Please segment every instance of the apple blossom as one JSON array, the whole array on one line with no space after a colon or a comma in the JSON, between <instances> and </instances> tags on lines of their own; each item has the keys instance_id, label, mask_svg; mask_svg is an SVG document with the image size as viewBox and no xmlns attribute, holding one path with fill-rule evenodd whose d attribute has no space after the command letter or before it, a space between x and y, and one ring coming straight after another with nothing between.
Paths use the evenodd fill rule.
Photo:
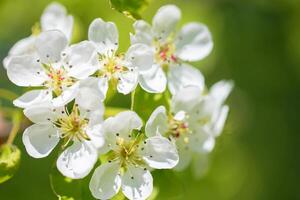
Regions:
<instances>
[{"instance_id":1,"label":"apple blossom","mask_svg":"<svg viewBox=\"0 0 300 200\"><path fill-rule=\"evenodd\" d=\"M214 148L215 138L221 134L228 114L229 108L224 102L228 96L232 89L233 85L231 81L221 81L212 86L212 87L208 94L203 94L202 89L196 86L188 86L183 88L173 96L171 103L170 113L167 112L164 106L161 106L154 110L146 125L145 132L148 137L150 137L159 133L175 141L178 149L180 159L176 169L179 170L186 168L190 161L193 153L208 153Z\"/></svg>"},{"instance_id":2,"label":"apple blossom","mask_svg":"<svg viewBox=\"0 0 300 200\"><path fill-rule=\"evenodd\" d=\"M112 85L117 87L118 92L125 94L128 94L135 89L138 82L138 74L143 73L149 69L150 69L153 63L154 56L152 51L147 45L141 44L135 44L129 47L129 48L125 54L117 53L118 45L118 31L116 25L112 22L106 22L99 18L93 21L89 27L88 36L90 44L94 45L94 50L92 53L94 60L93 64L95 71L95 76L101 80L102 84L101 90L103 94L106 94L110 80L113 84Z\"/></svg>"},{"instance_id":3,"label":"apple blossom","mask_svg":"<svg viewBox=\"0 0 300 200\"><path fill-rule=\"evenodd\" d=\"M88 76L94 72L93 66L89 64L91 62L90 54L81 52L89 52L89 46L85 41L68 47L68 43L67 39L63 33L54 29L53 31L46 31L40 34L35 40L35 44L37 51L36 55L25 55L12 57L7 67L7 74L9 79L18 86L29 87L33 87L37 88L26 93L13 102L16 106L24 108L40 102L50 101L55 106L62 106L73 100L80 92L82 87L87 82L94 82L94 84L87 87L93 87L96 91L100 81ZM100 91L95 93L98 94L100 99L104 98ZM78 58L80 54L80 60Z\"/></svg>"},{"instance_id":4,"label":"apple blossom","mask_svg":"<svg viewBox=\"0 0 300 200\"><path fill-rule=\"evenodd\" d=\"M64 175L70 178L76 179L85 177L92 169L97 159L98 155L97 150L104 145L104 141L101 135L102 117L104 110L102 104L88 104L81 99L77 99L74 104L72 110L69 111L68 108L64 107L55 108L50 104L45 103L26 108L24 111L25 116L33 122L34 124L27 128L26 129L23 134L23 142L29 155L35 158L42 158L48 156L61 140L63 140L63 151L59 156L56 164L59 171Z\"/></svg>"},{"instance_id":5,"label":"apple blossom","mask_svg":"<svg viewBox=\"0 0 300 200\"><path fill-rule=\"evenodd\" d=\"M106 119L103 125L103 134L106 140L106 143L103 150L108 153L108 163L105 163L99 166L95 171L90 182L90 190L95 198L104 199L109 199L116 195L121 188L124 195L129 199L145 199L150 196L153 188L153 179L149 170L149 168L160 169L169 169L174 167L178 161L178 155L174 144L164 137L157 135L144 139L140 132L135 135L133 134L135 130L139 131L143 125L141 120L135 112L129 111L124 111L111 118Z\"/></svg>"},{"instance_id":6,"label":"apple blossom","mask_svg":"<svg viewBox=\"0 0 300 200\"><path fill-rule=\"evenodd\" d=\"M158 10L152 21L152 26L143 20L139 20L134 23L135 34L131 34L131 44L142 43L151 47L155 54L155 61L151 69L140 75L139 80L142 87L147 91L153 93L164 92L168 78L168 86L171 93L174 94L180 89L185 86L192 85L196 85L203 89L204 87L204 78L200 72L185 62L190 61L197 61L202 59L208 55L211 51L213 46L211 35L208 29L204 24L193 22L186 24L178 33L176 30L176 26L181 17L181 12L179 8L174 5L165 5ZM167 76L163 73L166 72Z\"/></svg>"}]
</instances>

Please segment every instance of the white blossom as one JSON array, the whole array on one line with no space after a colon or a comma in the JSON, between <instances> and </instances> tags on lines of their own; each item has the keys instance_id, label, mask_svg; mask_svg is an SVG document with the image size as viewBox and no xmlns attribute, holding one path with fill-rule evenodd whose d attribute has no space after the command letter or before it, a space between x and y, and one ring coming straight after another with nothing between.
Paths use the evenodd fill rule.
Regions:
<instances>
[{"instance_id":1,"label":"white blossom","mask_svg":"<svg viewBox=\"0 0 300 200\"><path fill-rule=\"evenodd\" d=\"M147 92L158 93L165 91L168 78L168 86L171 93L174 94L183 87L190 85L195 85L204 90L204 78L200 72L185 62L188 61L197 61L202 59L208 55L211 51L213 46L211 35L207 27L203 24L195 22L188 23L182 27L180 31L176 32L176 26L181 17L181 12L179 8L174 5L167 5L160 8L157 12L152 21L152 26L143 20L139 20L134 23L135 35L131 34L131 44L142 43L151 47L155 54L155 61L152 67L152 69L140 75L139 80L141 85Z\"/></svg>"},{"instance_id":2,"label":"white blossom","mask_svg":"<svg viewBox=\"0 0 300 200\"><path fill-rule=\"evenodd\" d=\"M24 111L25 116L33 122L34 124L27 128L26 129L23 134L23 142L29 155L35 158L42 158L48 156L62 139L64 151L59 156L57 160L57 168L63 175L73 179L83 178L91 171L98 157L98 149L102 148L104 144L104 139L102 135L102 118L104 110L102 103L91 102L89 103L83 102L81 98L75 101L72 109L70 110L66 107L54 107L50 104L45 103L26 108Z\"/></svg>"},{"instance_id":3,"label":"white blossom","mask_svg":"<svg viewBox=\"0 0 300 200\"><path fill-rule=\"evenodd\" d=\"M54 29L53 31L45 31L38 36L35 41L36 51L36 55L25 55L12 57L7 67L7 74L9 79L18 86L38 88L26 93L13 102L16 106L24 108L38 103L51 101L54 106L62 106L73 100L87 83L88 85L86 88L94 89L99 96L100 100L104 98L100 91L100 82L88 76L95 72L93 66L89 64L92 60L89 53L83 53L89 51L89 43L83 42L67 47L68 43L67 39L63 33Z\"/></svg>"},{"instance_id":4,"label":"white blossom","mask_svg":"<svg viewBox=\"0 0 300 200\"><path fill-rule=\"evenodd\" d=\"M56 2L53 2L46 7L41 17L40 22L41 28L35 25L32 29L32 34L28 37L22 39L15 44L10 50L7 57L3 61L3 65L6 69L12 57L16 56L27 55L35 55L37 50L35 45L36 43L35 41L38 35L42 32L50 30L58 30L65 34L69 42L70 42L72 36L73 24L73 17L70 15L68 15L66 9L60 4Z\"/></svg>"},{"instance_id":5,"label":"white blossom","mask_svg":"<svg viewBox=\"0 0 300 200\"><path fill-rule=\"evenodd\" d=\"M221 134L228 114L229 108L224 102L228 96L232 89L233 85L231 81L221 81L213 85L208 94L203 94L202 89L196 86L188 86L183 88L173 96L171 103L171 108L168 114L164 106L161 106L154 110L146 125L145 132L148 137L154 136L158 133L175 141L178 149L179 157L179 164L174 169L181 170L187 167L191 160L193 153L203 154L210 152L214 148L215 142L215 138Z\"/></svg>"},{"instance_id":6,"label":"white blossom","mask_svg":"<svg viewBox=\"0 0 300 200\"><path fill-rule=\"evenodd\" d=\"M103 132L106 139L105 147L103 149L104 152L108 152L108 162L99 166L95 171L90 182L90 189L94 197L100 199L109 199L116 195L120 189L127 198L132 200L145 199L152 193L153 185L153 179L149 170L150 168L159 169L169 169L174 167L178 161L178 155L175 146L167 139L159 135L156 135L143 140L143 136L139 131L143 125L141 120L134 111L126 111L120 113L114 117L108 118L103 125Z\"/></svg>"},{"instance_id":7,"label":"white blossom","mask_svg":"<svg viewBox=\"0 0 300 200\"><path fill-rule=\"evenodd\" d=\"M138 74L143 73L151 68L153 62L154 56L152 50L147 45L141 44L135 44L129 47L129 48L125 54L117 53L119 37L118 32L116 25L112 22L106 22L99 18L94 20L91 24L89 28L88 35L89 41L85 41L94 46L94 51L91 52L93 58L93 66L95 71L94 75L100 79L102 84L101 89L102 93L105 95L107 91L109 83L110 81L112 86L117 87L118 92L125 94L128 94L135 89L138 82Z\"/></svg>"}]
</instances>

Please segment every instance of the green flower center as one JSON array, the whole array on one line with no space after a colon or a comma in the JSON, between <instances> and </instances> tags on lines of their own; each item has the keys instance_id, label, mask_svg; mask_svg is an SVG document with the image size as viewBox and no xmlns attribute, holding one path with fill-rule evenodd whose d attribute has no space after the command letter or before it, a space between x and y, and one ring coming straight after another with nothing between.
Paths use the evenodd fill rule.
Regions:
<instances>
[{"instance_id":1,"label":"green flower center","mask_svg":"<svg viewBox=\"0 0 300 200\"><path fill-rule=\"evenodd\" d=\"M156 40L153 42L155 47L155 58L156 62L160 64L166 72L167 69L168 71L169 64L172 63L176 63L179 61L177 57L175 55L176 47L172 39L169 39L166 43L162 43L157 40Z\"/></svg>"},{"instance_id":2,"label":"green flower center","mask_svg":"<svg viewBox=\"0 0 300 200\"><path fill-rule=\"evenodd\" d=\"M80 141L86 140L90 140L90 139L86 133L86 128L88 124L89 120L80 116L80 112L78 108L78 105L75 104L70 114L68 111L62 111L63 115L62 117L58 118L56 122L54 122L55 126L59 129L61 134L61 138L65 138L64 146L65 144L65 146L72 140L76 139Z\"/></svg>"},{"instance_id":3,"label":"green flower center","mask_svg":"<svg viewBox=\"0 0 300 200\"><path fill-rule=\"evenodd\" d=\"M172 136L173 138L178 139L181 137L184 137L184 141L187 143L189 142L188 139L188 135L190 132L189 126L187 122L174 119L173 115L172 117L169 117L168 124L168 136Z\"/></svg>"},{"instance_id":4,"label":"green flower center","mask_svg":"<svg viewBox=\"0 0 300 200\"><path fill-rule=\"evenodd\" d=\"M129 69L125 67L123 63L124 56L122 55L116 55L108 56L99 54L99 60L101 64L101 67L96 74L96 76L104 77L108 77L110 79L118 79L118 73L124 72L128 70Z\"/></svg>"},{"instance_id":5,"label":"green flower center","mask_svg":"<svg viewBox=\"0 0 300 200\"><path fill-rule=\"evenodd\" d=\"M76 81L75 78L67 76L67 72L63 66L62 66L58 69L53 68L51 65L49 65L43 64L44 69L46 73L46 74L49 78L43 85L48 88L51 88L52 92L53 92L54 96L58 96L62 94L64 88L72 86L75 82Z\"/></svg>"},{"instance_id":6,"label":"green flower center","mask_svg":"<svg viewBox=\"0 0 300 200\"><path fill-rule=\"evenodd\" d=\"M142 158L139 154L138 152L139 146L140 141L139 138L136 138L129 141L127 141L122 138L117 136L117 140L116 142L117 148L113 150L110 156L109 155L109 160L119 160L122 168L125 170L126 170L128 165L139 166L145 166L145 164ZM140 149L143 150L143 148Z\"/></svg>"}]
</instances>

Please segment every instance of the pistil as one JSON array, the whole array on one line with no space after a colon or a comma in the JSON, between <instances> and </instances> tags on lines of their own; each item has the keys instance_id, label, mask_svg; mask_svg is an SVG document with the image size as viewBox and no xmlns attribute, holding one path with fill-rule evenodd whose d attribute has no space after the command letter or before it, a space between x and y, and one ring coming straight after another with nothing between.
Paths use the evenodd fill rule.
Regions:
<instances>
[{"instance_id":1,"label":"pistil","mask_svg":"<svg viewBox=\"0 0 300 200\"><path fill-rule=\"evenodd\" d=\"M82 117L78 108L78 105L74 104L71 114L67 110L63 111L64 115L60 118L55 121L54 124L57 128L59 128L61 134L61 138L65 138L65 142L64 146L67 146L69 142L76 139L77 140L81 141L86 140L90 140L90 139L86 133L86 128L88 124L88 119Z\"/></svg>"},{"instance_id":2,"label":"pistil","mask_svg":"<svg viewBox=\"0 0 300 200\"><path fill-rule=\"evenodd\" d=\"M44 69L49 79L44 83L44 86L51 89L56 97L62 94L64 88L72 86L75 82L75 79L71 77L68 76L67 73L66 69L62 66L58 69L56 69L50 65L43 64Z\"/></svg>"}]
</instances>

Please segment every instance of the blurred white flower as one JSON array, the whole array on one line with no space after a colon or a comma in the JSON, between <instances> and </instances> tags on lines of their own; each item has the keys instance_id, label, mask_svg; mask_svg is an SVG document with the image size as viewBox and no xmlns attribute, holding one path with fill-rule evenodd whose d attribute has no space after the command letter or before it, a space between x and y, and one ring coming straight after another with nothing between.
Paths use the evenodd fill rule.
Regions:
<instances>
[{"instance_id":1,"label":"blurred white flower","mask_svg":"<svg viewBox=\"0 0 300 200\"><path fill-rule=\"evenodd\" d=\"M100 99L104 98L100 91L98 83L100 81L88 76L95 72L93 66L89 64L91 59L88 54L89 46L86 42L83 42L67 47L68 44L67 39L63 33L54 29L53 31L45 31L38 36L35 41L36 51L36 55L25 55L12 57L7 67L7 74L9 79L18 86L29 87L38 87L39 89L29 91L13 102L16 106L24 108L41 102L50 101L55 106L62 106L74 99L85 85L90 89L94 88Z\"/></svg>"},{"instance_id":2,"label":"blurred white flower","mask_svg":"<svg viewBox=\"0 0 300 200\"><path fill-rule=\"evenodd\" d=\"M154 57L153 53L150 47L146 45L142 44L136 44L131 46L125 54L117 54L119 36L117 28L115 24L111 22L105 22L99 18L93 21L90 25L88 35L89 41L85 42L93 46L93 50L90 51L90 55L94 58L92 64L94 67L95 72L95 76L101 80L101 90L104 95L106 94L110 80L115 84L111 84L117 87L118 92L125 94L128 94L135 89L138 82L138 74L150 69L153 63Z\"/></svg>"},{"instance_id":3,"label":"blurred white flower","mask_svg":"<svg viewBox=\"0 0 300 200\"><path fill-rule=\"evenodd\" d=\"M193 153L197 153L201 154L210 152L214 148L215 138L221 134L228 114L229 108L224 102L233 88L233 83L230 81L221 81L213 85L208 94L203 94L202 89L196 86L188 86L182 89L173 96L171 103L171 112L167 114L165 107L161 106L154 111L150 117L146 125L145 132L148 137L160 134L176 141L179 154L179 163L174 169L181 170L187 167L191 160Z\"/></svg>"},{"instance_id":4,"label":"blurred white flower","mask_svg":"<svg viewBox=\"0 0 300 200\"><path fill-rule=\"evenodd\" d=\"M38 35L42 32L50 30L58 30L65 34L69 42L70 42L72 36L73 24L73 17L67 14L65 7L58 3L55 2L48 5L45 9L40 19L41 29L35 25L32 29L32 35L17 42L10 50L7 57L3 61L3 65L6 69L10 61L13 56L28 55L36 54L36 50L35 41Z\"/></svg>"},{"instance_id":5,"label":"blurred white flower","mask_svg":"<svg viewBox=\"0 0 300 200\"><path fill-rule=\"evenodd\" d=\"M105 163L98 167L95 171L90 182L90 189L94 197L100 199L109 199L116 195L121 188L124 195L129 199L146 199L152 193L153 187L153 179L149 170L150 168L159 169L169 169L174 167L178 161L178 155L174 144L167 139L158 135L143 139L142 135L137 134L137 136L133 135L134 130L140 130L143 125L141 120L134 111L126 111L120 113L114 117L108 118L103 124L103 131L106 142L103 152L108 152L108 163Z\"/></svg>"},{"instance_id":6,"label":"blurred white flower","mask_svg":"<svg viewBox=\"0 0 300 200\"><path fill-rule=\"evenodd\" d=\"M152 21L152 26L143 20L139 20L134 23L135 35L131 34L131 44L141 43L149 45L155 53L155 62L150 70L146 73L141 74L139 77L139 81L141 85L146 91L154 93L159 93L165 90L167 82L165 72L167 73L169 90L173 94L183 87L190 85L195 85L203 89L204 87L204 79L201 73L198 70L183 62L188 61L197 61L202 59L210 53L213 47L212 37L208 29L204 24L193 22L187 24L178 32L176 32L176 26L181 17L181 12L179 8L174 5L167 5L160 8L157 12Z\"/></svg>"},{"instance_id":7,"label":"blurred white flower","mask_svg":"<svg viewBox=\"0 0 300 200\"><path fill-rule=\"evenodd\" d=\"M98 149L104 145L104 139L101 134L102 126L102 118L104 110L102 104L88 104L80 99L75 101L73 108L69 111L66 107L55 108L50 104L42 104L27 108L24 111L25 116L33 122L34 124L27 128L26 129L23 134L23 142L29 155L35 158L42 158L48 156L62 138L64 150L59 156L57 160L57 168L63 175L73 179L77 179L85 177L92 169L98 157Z\"/></svg>"}]
</instances>

